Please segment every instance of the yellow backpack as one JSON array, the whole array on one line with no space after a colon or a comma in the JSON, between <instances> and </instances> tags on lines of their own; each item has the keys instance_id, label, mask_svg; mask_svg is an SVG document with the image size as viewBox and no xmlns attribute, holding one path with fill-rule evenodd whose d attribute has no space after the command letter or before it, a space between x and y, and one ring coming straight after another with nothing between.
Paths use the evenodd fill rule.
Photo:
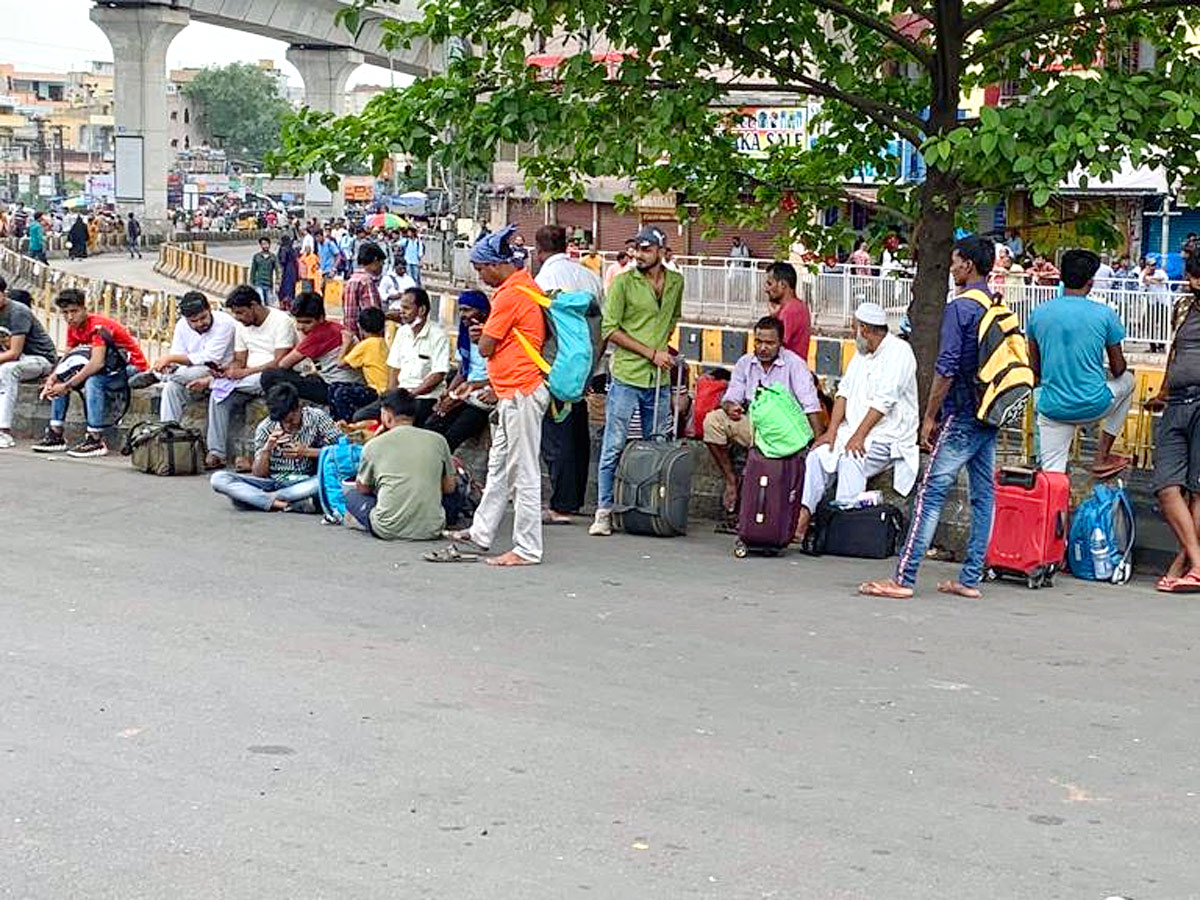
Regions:
<instances>
[{"instance_id":1,"label":"yellow backpack","mask_svg":"<svg viewBox=\"0 0 1200 900\"><path fill-rule=\"evenodd\" d=\"M981 304L986 311L978 326L978 363L976 386L978 403L976 417L980 422L1000 428L1021 416L1034 388L1034 375L1030 362L1028 347L1018 316L1003 302L978 289L973 289L960 294L959 298L971 299Z\"/></svg>"}]
</instances>

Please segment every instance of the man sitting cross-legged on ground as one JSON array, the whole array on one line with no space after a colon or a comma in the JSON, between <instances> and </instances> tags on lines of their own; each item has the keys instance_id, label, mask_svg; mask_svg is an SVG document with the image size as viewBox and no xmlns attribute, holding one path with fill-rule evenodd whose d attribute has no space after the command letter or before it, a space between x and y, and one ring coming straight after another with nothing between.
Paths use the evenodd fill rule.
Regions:
<instances>
[{"instance_id":1,"label":"man sitting cross-legged on ground","mask_svg":"<svg viewBox=\"0 0 1200 900\"><path fill-rule=\"evenodd\" d=\"M280 360L278 366L263 373L262 385L265 392L278 383L289 383L296 387L302 400L333 407L334 384L352 385L359 388L365 387L363 378L359 370L341 365L342 354L354 341L353 335L339 324L326 319L323 299L314 292L303 292L293 302L292 313L297 331L301 334L300 342ZM352 415L354 407L350 404L342 404L332 411L335 419L345 419ZM300 375L294 368L307 358L315 366L316 374Z\"/></svg>"},{"instance_id":2,"label":"man sitting cross-legged on ground","mask_svg":"<svg viewBox=\"0 0 1200 900\"><path fill-rule=\"evenodd\" d=\"M271 388L266 397L269 414L257 427L254 438L255 452L250 476L223 470L214 473L210 479L213 490L230 498L237 508L267 511L315 511L313 504L304 502L315 498L318 492L317 464L320 448L337 442L342 435L328 413L316 407L301 407L299 394L293 385L281 384Z\"/></svg>"},{"instance_id":3,"label":"man sitting cross-legged on ground","mask_svg":"<svg viewBox=\"0 0 1200 900\"><path fill-rule=\"evenodd\" d=\"M1133 374L1128 370L1122 347L1126 332L1118 314L1106 304L1089 298L1101 260L1094 252L1076 249L1065 252L1060 263L1064 294L1039 305L1029 314L1027 326L1030 361L1039 382L1036 405L1041 467L1049 472L1066 472L1077 425L1103 421L1091 473L1098 478L1109 478L1129 465L1129 458L1111 453L1116 436L1122 432L1131 407L1134 388Z\"/></svg>"},{"instance_id":4,"label":"man sitting cross-legged on ground","mask_svg":"<svg viewBox=\"0 0 1200 900\"><path fill-rule=\"evenodd\" d=\"M380 402L382 423L387 432L372 439L365 445L354 489L344 491L348 523L352 518L375 537L385 540L431 540L439 538L446 522L442 498L456 490L457 478L449 447L442 435L414 427L417 406L415 398L405 389L395 389L384 394Z\"/></svg>"},{"instance_id":5,"label":"man sitting cross-legged on ground","mask_svg":"<svg viewBox=\"0 0 1200 900\"><path fill-rule=\"evenodd\" d=\"M8 294L6 281L0 276L0 383L0 449L11 448L15 444L11 431L17 405L19 383L38 380L49 373L58 359L54 343L30 308Z\"/></svg>"},{"instance_id":6,"label":"man sitting cross-legged on ground","mask_svg":"<svg viewBox=\"0 0 1200 900\"><path fill-rule=\"evenodd\" d=\"M160 403L160 420L179 422L183 414L189 389L198 394L207 388L214 372L222 370L233 361L237 323L228 313L212 310L207 297L198 291L189 291L180 299L179 317L174 327L173 338L169 353L156 360L151 369L130 379L130 387L136 389L161 381L163 385Z\"/></svg>"},{"instance_id":7,"label":"man sitting cross-legged on ground","mask_svg":"<svg viewBox=\"0 0 1200 900\"><path fill-rule=\"evenodd\" d=\"M723 505L728 516L736 512L739 488L728 447L730 440L743 447L753 446L753 431L747 410L760 385L783 384L788 388L808 416L814 435L822 431L820 399L812 375L805 361L796 354L782 346L784 327L779 319L767 315L757 322L754 331L754 351L742 356L736 364L720 406L705 417L703 425L703 440L723 474L725 483Z\"/></svg>"},{"instance_id":8,"label":"man sitting cross-legged on ground","mask_svg":"<svg viewBox=\"0 0 1200 900\"><path fill-rule=\"evenodd\" d=\"M43 438L31 448L36 452L48 453L66 451L73 457L106 456L108 449L102 438L102 431L112 424L108 419L109 392L112 387L127 384L127 378L147 369L147 363L136 339L117 321L87 312L84 293L76 288L61 291L55 303L67 322L67 351L86 347L89 351L87 362L80 367L64 368L65 359L45 383L40 396L52 401L49 426ZM87 429L84 439L68 451L63 430L72 390L81 390L85 401Z\"/></svg>"},{"instance_id":9,"label":"man sitting cross-legged on ground","mask_svg":"<svg viewBox=\"0 0 1200 900\"><path fill-rule=\"evenodd\" d=\"M894 466L893 483L897 492L907 496L915 482L919 465L918 432L919 422L916 360L908 343L889 333L885 311L877 303L861 303L856 311L856 352L840 382L827 430L813 443L806 459L804 488L795 539L803 540L813 514L833 478L837 477L837 501L851 501L865 490L869 478Z\"/></svg>"},{"instance_id":10,"label":"man sitting cross-legged on ground","mask_svg":"<svg viewBox=\"0 0 1200 900\"><path fill-rule=\"evenodd\" d=\"M239 326L236 330L233 362L213 378L209 400L206 469L221 468L225 463L228 429L236 394L255 396L263 394L262 373L277 366L296 344L296 331L291 317L281 310L263 305L259 293L250 285L240 285L233 290L226 301L226 307Z\"/></svg>"}]
</instances>

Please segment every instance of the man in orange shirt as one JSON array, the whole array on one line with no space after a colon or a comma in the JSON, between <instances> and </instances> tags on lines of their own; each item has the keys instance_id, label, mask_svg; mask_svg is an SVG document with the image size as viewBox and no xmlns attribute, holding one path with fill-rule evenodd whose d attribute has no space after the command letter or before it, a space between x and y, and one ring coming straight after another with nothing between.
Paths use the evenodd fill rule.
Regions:
<instances>
[{"instance_id":1,"label":"man in orange shirt","mask_svg":"<svg viewBox=\"0 0 1200 900\"><path fill-rule=\"evenodd\" d=\"M511 226L483 237L474 246L469 257L482 282L496 290L491 300L491 310L478 345L481 355L487 359L488 378L498 399L485 489L469 531L446 532L451 541L468 541L484 550L490 548L505 511L510 491L514 494L513 550L486 560L490 566L519 566L540 563L543 554L540 452L542 422L550 400L542 372L517 337L518 333L539 353L545 337L544 313L529 293L542 293L527 270L517 265L509 239L516 227Z\"/></svg>"}]
</instances>

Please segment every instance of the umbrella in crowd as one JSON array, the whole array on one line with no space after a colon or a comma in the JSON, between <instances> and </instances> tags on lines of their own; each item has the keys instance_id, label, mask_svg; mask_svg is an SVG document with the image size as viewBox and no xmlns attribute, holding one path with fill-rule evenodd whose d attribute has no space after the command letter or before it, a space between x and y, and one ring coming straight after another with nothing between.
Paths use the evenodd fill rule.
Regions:
<instances>
[{"instance_id":1,"label":"umbrella in crowd","mask_svg":"<svg viewBox=\"0 0 1200 900\"><path fill-rule=\"evenodd\" d=\"M365 218L364 227L369 228L380 228L391 229L407 227L407 221L399 216L389 213L376 213Z\"/></svg>"}]
</instances>

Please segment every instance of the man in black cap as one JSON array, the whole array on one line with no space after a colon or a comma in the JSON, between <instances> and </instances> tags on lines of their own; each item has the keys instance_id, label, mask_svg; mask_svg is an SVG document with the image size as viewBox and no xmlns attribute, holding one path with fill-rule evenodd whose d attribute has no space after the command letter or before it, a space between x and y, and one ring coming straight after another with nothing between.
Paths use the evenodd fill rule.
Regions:
<instances>
[{"instance_id":1,"label":"man in black cap","mask_svg":"<svg viewBox=\"0 0 1200 900\"><path fill-rule=\"evenodd\" d=\"M666 235L657 227L647 226L637 234L634 254L637 267L615 277L605 302L600 335L614 346L605 414L605 425L598 476L598 508L588 534L600 536L611 535L615 475L634 411L639 409L643 434L665 435L671 415L670 374L672 363L667 344L682 314L683 276L665 267Z\"/></svg>"}]
</instances>

